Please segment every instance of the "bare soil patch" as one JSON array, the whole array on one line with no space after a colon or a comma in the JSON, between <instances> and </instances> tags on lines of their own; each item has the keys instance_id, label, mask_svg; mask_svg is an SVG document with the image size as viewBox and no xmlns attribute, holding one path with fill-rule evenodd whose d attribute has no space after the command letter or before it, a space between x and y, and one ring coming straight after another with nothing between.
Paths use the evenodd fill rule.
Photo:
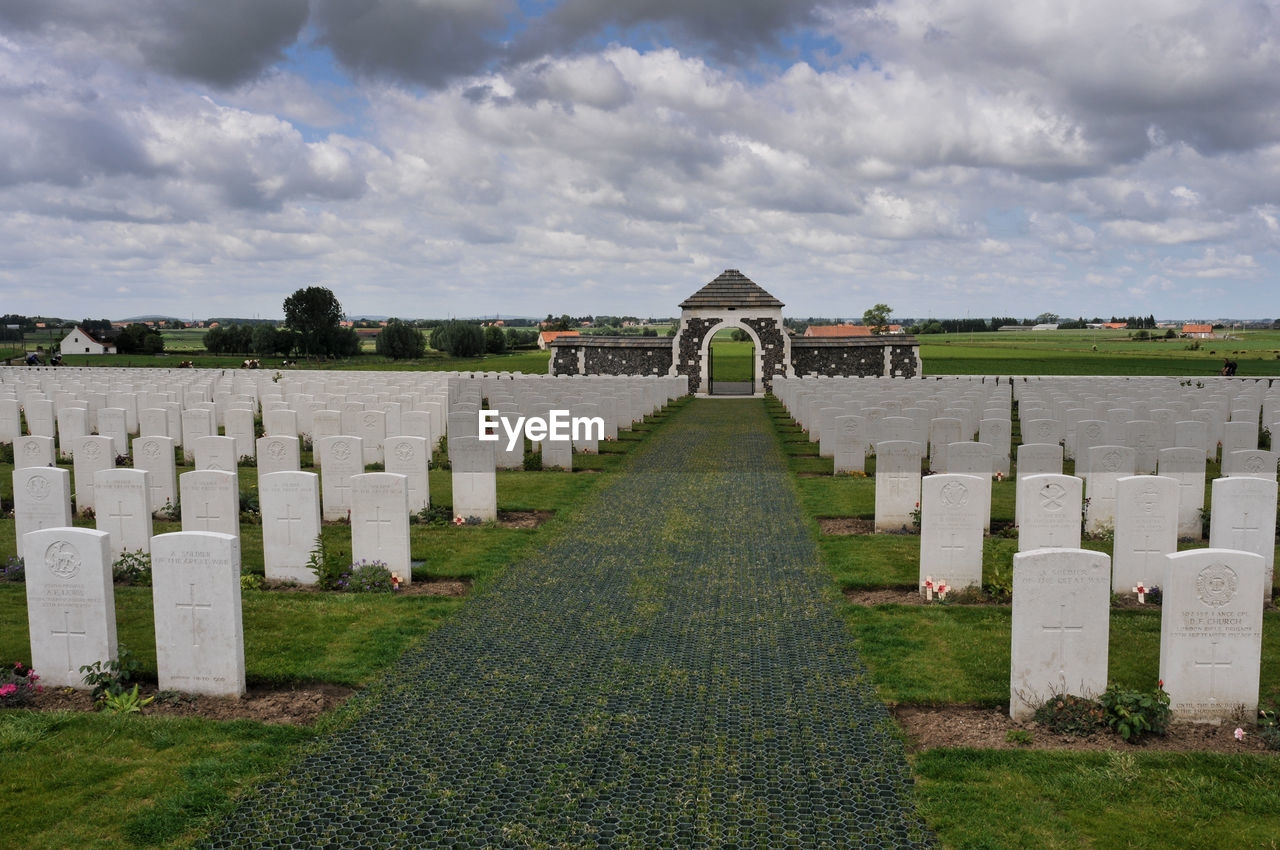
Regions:
<instances>
[{"instance_id":1,"label":"bare soil patch","mask_svg":"<svg viewBox=\"0 0 1280 850\"><path fill-rule=\"evenodd\" d=\"M555 513L551 510L526 510L524 511L499 511L497 523L501 528L537 528L549 520Z\"/></svg>"},{"instance_id":2,"label":"bare soil patch","mask_svg":"<svg viewBox=\"0 0 1280 850\"><path fill-rule=\"evenodd\" d=\"M857 535L874 533L874 520L852 517L840 517L836 516L826 517L819 516L818 521L821 533L829 535Z\"/></svg>"},{"instance_id":3,"label":"bare soil patch","mask_svg":"<svg viewBox=\"0 0 1280 850\"><path fill-rule=\"evenodd\" d=\"M924 706L903 704L889 707L891 712L907 736L909 752L918 752L939 747L965 747L1002 750L1017 749L1092 751L1111 750L1137 752L1153 751L1237 753L1271 753L1251 726L1245 728L1244 740L1238 741L1233 737L1236 726L1231 724L1215 725L1174 722L1165 736L1149 736L1137 744L1129 744L1111 731L1099 732L1084 738L1052 733L1035 722L1015 722L1008 715L1007 710L966 705ZM1025 730L1033 736L1030 744L1010 743L1005 736L1012 730Z\"/></svg>"},{"instance_id":4,"label":"bare soil patch","mask_svg":"<svg viewBox=\"0 0 1280 850\"><path fill-rule=\"evenodd\" d=\"M430 580L415 581L396 592L401 595L459 597L467 595L471 591L472 583L470 579L428 579ZM314 593L331 593L336 591L323 590L314 585L303 585L286 582L267 581L263 584L264 589L283 592Z\"/></svg>"},{"instance_id":5,"label":"bare soil patch","mask_svg":"<svg viewBox=\"0 0 1280 850\"><path fill-rule=\"evenodd\" d=\"M157 699L142 709L142 714L149 716L198 717L215 720L248 719L270 724L311 725L320 714L343 703L354 693L353 689L326 683L292 687L266 686L250 687L245 697L239 699L218 697L166 694L163 700ZM36 696L31 705L34 710L88 712L96 710L88 691L58 688L45 690ZM144 698L157 696L157 685L142 683L138 693Z\"/></svg>"},{"instance_id":6,"label":"bare soil patch","mask_svg":"<svg viewBox=\"0 0 1280 850\"><path fill-rule=\"evenodd\" d=\"M917 605L959 605L1006 606L1010 604L998 602L974 593L956 594L949 593L945 602L938 601L937 597L931 602L917 590L900 588L851 589L843 591L845 600L853 604L870 606L886 604Z\"/></svg>"}]
</instances>

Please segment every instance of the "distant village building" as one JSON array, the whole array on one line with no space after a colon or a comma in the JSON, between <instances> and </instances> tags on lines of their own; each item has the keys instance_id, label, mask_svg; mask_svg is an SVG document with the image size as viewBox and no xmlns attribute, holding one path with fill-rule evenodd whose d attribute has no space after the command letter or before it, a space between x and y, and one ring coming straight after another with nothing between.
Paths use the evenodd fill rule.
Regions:
<instances>
[{"instance_id":1,"label":"distant village building","mask_svg":"<svg viewBox=\"0 0 1280 850\"><path fill-rule=\"evenodd\" d=\"M1210 339L1214 338L1213 326L1210 324L1183 324L1181 335L1185 337L1194 338Z\"/></svg>"},{"instance_id":2,"label":"distant village building","mask_svg":"<svg viewBox=\"0 0 1280 850\"><path fill-rule=\"evenodd\" d=\"M811 338L815 337L822 338L865 337L874 335L871 327L863 325L843 324L835 325L809 325L802 336ZM899 335L904 333L901 325L892 324L887 326L885 333Z\"/></svg>"},{"instance_id":3,"label":"distant village building","mask_svg":"<svg viewBox=\"0 0 1280 850\"><path fill-rule=\"evenodd\" d=\"M62 355L77 354L91 354L96 355L117 353L115 343L102 334L103 339L98 339L78 326L60 342L59 350Z\"/></svg>"},{"instance_id":4,"label":"distant village building","mask_svg":"<svg viewBox=\"0 0 1280 850\"><path fill-rule=\"evenodd\" d=\"M573 337L580 336L580 331L543 331L539 333L538 346L540 350L547 350L551 341L560 337Z\"/></svg>"}]
</instances>

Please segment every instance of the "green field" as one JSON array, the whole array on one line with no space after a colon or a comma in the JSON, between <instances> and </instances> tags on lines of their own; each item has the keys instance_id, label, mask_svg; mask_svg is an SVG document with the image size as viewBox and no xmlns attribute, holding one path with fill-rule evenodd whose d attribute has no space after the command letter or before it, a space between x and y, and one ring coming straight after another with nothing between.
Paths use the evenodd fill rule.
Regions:
<instances>
[{"instance_id":1,"label":"green field","mask_svg":"<svg viewBox=\"0 0 1280 850\"><path fill-rule=\"evenodd\" d=\"M1077 331L1050 331L932 335L919 336L925 375L968 374L1012 375L1033 374L1068 375L1146 375L1205 376L1218 374L1225 356L1239 363L1239 376L1266 376L1280 374L1280 331L1235 331L1232 339L1194 341L1180 338L1142 341L1128 338L1128 332L1096 330Z\"/></svg>"}]
</instances>

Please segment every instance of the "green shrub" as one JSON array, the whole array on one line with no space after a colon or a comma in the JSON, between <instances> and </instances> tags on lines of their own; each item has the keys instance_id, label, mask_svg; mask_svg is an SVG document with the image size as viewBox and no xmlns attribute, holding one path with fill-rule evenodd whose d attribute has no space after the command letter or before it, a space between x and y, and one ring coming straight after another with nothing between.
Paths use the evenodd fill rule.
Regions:
<instances>
[{"instance_id":1,"label":"green shrub","mask_svg":"<svg viewBox=\"0 0 1280 850\"><path fill-rule=\"evenodd\" d=\"M334 589L344 592L357 593L390 593L397 589L397 584L385 563L380 561L362 561L350 564L337 579Z\"/></svg>"},{"instance_id":2,"label":"green shrub","mask_svg":"<svg viewBox=\"0 0 1280 850\"><path fill-rule=\"evenodd\" d=\"M117 694L108 693L104 697L102 703L102 710L112 714L123 714L140 713L141 709L155 700L154 696L143 699L139 697L139 687L136 683L130 691L123 691Z\"/></svg>"},{"instance_id":3,"label":"green shrub","mask_svg":"<svg viewBox=\"0 0 1280 850\"><path fill-rule=\"evenodd\" d=\"M991 599L1001 602L1008 602L1012 597L1013 582L1012 565L1001 559L991 565L984 577L983 590Z\"/></svg>"},{"instance_id":4,"label":"green shrub","mask_svg":"<svg viewBox=\"0 0 1280 850\"><path fill-rule=\"evenodd\" d=\"M92 697L96 705L103 703L108 695L118 696L124 692L125 688L141 668L141 664L124 644L119 644L116 658L106 662L96 661L92 664L80 667L83 682L92 688Z\"/></svg>"},{"instance_id":5,"label":"green shrub","mask_svg":"<svg viewBox=\"0 0 1280 850\"><path fill-rule=\"evenodd\" d=\"M322 536L317 536L315 543L310 553L307 566L315 571L317 576L317 585L320 589L329 590L338 589L336 585L350 563L345 560L343 553L336 551L331 551L326 545Z\"/></svg>"},{"instance_id":6,"label":"green shrub","mask_svg":"<svg viewBox=\"0 0 1280 850\"><path fill-rule=\"evenodd\" d=\"M1085 737L1107 727L1106 711L1100 702L1071 694L1055 694L1035 710L1034 720L1048 730L1057 734Z\"/></svg>"},{"instance_id":7,"label":"green shrub","mask_svg":"<svg viewBox=\"0 0 1280 850\"><path fill-rule=\"evenodd\" d=\"M527 471L539 471L543 469L543 460L540 452L529 451L525 453L523 461L523 469Z\"/></svg>"},{"instance_id":8,"label":"green shrub","mask_svg":"<svg viewBox=\"0 0 1280 850\"><path fill-rule=\"evenodd\" d=\"M1100 701L1106 712L1107 724L1127 742L1134 743L1149 734L1165 735L1170 719L1169 696L1160 683L1154 691L1123 690L1113 684L1104 692Z\"/></svg>"},{"instance_id":9,"label":"green shrub","mask_svg":"<svg viewBox=\"0 0 1280 850\"><path fill-rule=\"evenodd\" d=\"M128 585L146 587L152 585L152 564L150 554L140 549L132 552L127 551L122 553L112 564L113 577L115 581Z\"/></svg>"}]
</instances>

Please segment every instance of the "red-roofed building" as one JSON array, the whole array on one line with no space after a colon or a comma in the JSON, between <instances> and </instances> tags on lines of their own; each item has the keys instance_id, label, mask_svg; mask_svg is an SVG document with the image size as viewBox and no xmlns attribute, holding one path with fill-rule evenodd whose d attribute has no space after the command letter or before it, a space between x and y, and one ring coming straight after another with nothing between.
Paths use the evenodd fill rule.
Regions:
<instances>
[{"instance_id":1,"label":"red-roofed building","mask_svg":"<svg viewBox=\"0 0 1280 850\"><path fill-rule=\"evenodd\" d=\"M78 326L64 338L59 347L60 353L64 355L73 354L117 354L115 343L108 340L101 341Z\"/></svg>"},{"instance_id":2,"label":"red-roofed building","mask_svg":"<svg viewBox=\"0 0 1280 850\"><path fill-rule=\"evenodd\" d=\"M538 347L543 350L547 350L549 342L559 337L580 336L580 332L576 331L544 331L539 334Z\"/></svg>"},{"instance_id":3,"label":"red-roofed building","mask_svg":"<svg viewBox=\"0 0 1280 850\"><path fill-rule=\"evenodd\" d=\"M1213 328L1211 324L1184 324L1182 328L1181 335L1185 337L1196 338L1214 338Z\"/></svg>"}]
</instances>

